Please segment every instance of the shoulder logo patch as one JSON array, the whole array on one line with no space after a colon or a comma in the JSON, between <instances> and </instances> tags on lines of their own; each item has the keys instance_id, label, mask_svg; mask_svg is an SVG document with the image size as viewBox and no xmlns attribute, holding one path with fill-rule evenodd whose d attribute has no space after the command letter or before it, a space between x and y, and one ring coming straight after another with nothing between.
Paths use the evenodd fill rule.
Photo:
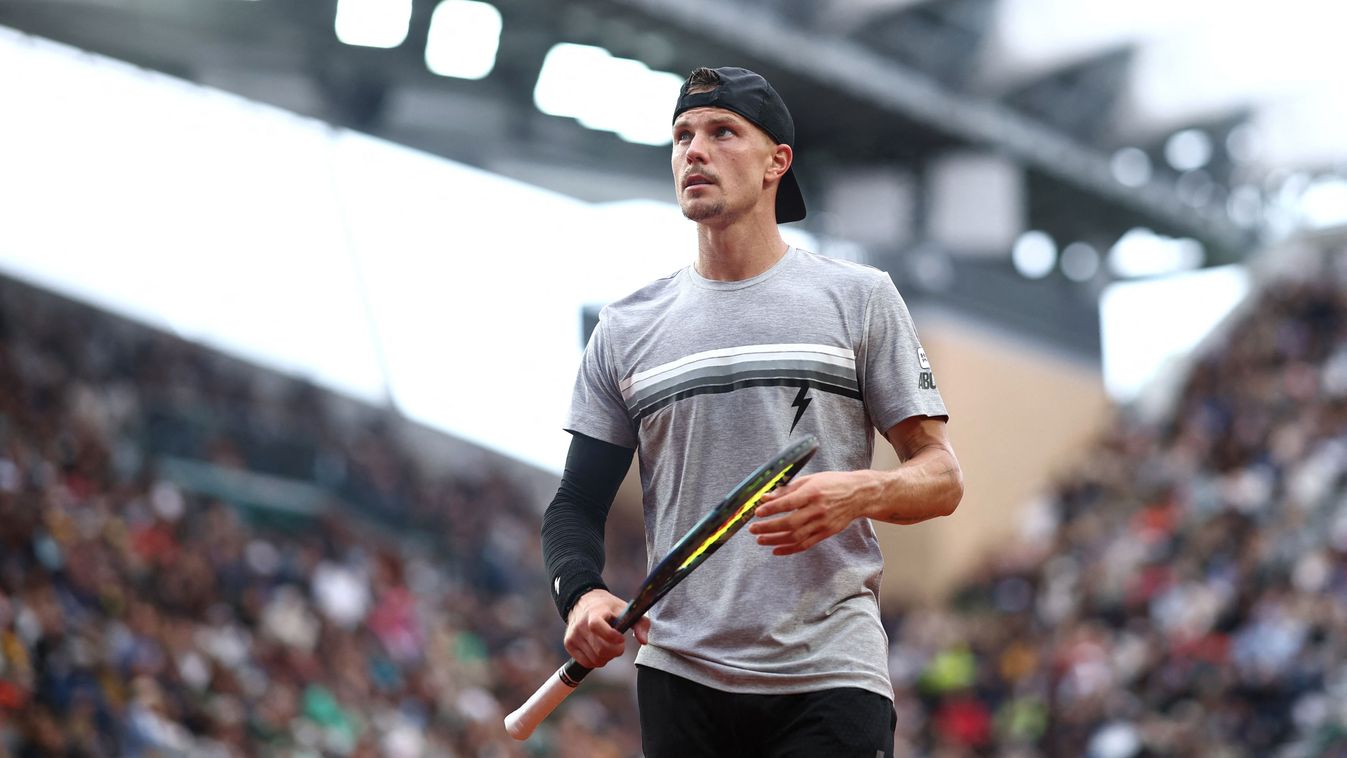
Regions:
<instances>
[{"instance_id":1,"label":"shoulder logo patch","mask_svg":"<svg viewBox=\"0 0 1347 758\"><path fill-rule=\"evenodd\" d=\"M928 358L924 349L919 345L917 351L919 363L922 370L919 372L918 385L920 389L927 390L933 390L937 388Z\"/></svg>"}]
</instances>

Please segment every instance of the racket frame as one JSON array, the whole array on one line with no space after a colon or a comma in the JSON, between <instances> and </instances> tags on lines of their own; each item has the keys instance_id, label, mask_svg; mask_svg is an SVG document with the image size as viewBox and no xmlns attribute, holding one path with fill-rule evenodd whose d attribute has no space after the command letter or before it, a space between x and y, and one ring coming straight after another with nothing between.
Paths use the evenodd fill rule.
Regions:
<instances>
[{"instance_id":1,"label":"racket frame","mask_svg":"<svg viewBox=\"0 0 1347 758\"><path fill-rule=\"evenodd\" d=\"M811 460L819 445L814 435L808 435L784 449L744 479L678 541L651 571L622 613L610 622L616 630L625 634L650 608L707 559L752 517L762 496L776 488L785 485ZM570 658L528 700L505 718L506 731L517 740L526 740L541 721L575 689L592 670Z\"/></svg>"}]
</instances>

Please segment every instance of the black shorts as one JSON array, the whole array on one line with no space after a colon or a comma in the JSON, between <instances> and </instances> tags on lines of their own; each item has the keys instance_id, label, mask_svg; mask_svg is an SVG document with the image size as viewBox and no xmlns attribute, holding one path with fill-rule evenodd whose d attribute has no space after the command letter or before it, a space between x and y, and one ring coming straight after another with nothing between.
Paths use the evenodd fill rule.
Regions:
<instances>
[{"instance_id":1,"label":"black shorts","mask_svg":"<svg viewBox=\"0 0 1347 758\"><path fill-rule=\"evenodd\" d=\"M790 695L762 695L725 692L643 665L638 668L638 694L643 748L646 758L741 757L819 758L842 757L872 758L893 756L896 715L891 699L863 689L842 688Z\"/></svg>"}]
</instances>

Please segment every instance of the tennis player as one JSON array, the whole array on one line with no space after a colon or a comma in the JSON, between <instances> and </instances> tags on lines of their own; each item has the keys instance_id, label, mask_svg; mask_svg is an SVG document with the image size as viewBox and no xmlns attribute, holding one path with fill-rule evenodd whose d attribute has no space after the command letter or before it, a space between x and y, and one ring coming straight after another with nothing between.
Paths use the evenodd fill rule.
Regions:
<instances>
[{"instance_id":1,"label":"tennis player","mask_svg":"<svg viewBox=\"0 0 1347 758\"><path fill-rule=\"evenodd\" d=\"M562 481L543 521L543 551L557 608L566 622L565 649L582 665L598 668L623 653L625 639L608 625L626 606L603 582L605 520L616 491L638 449L648 556L652 564L741 478L793 439L813 433L821 448L802 476L764 500L753 523L662 601L635 628L642 741L646 756L891 756L895 719L878 595L883 561L871 522L910 524L952 513L962 497L962 472L946 436L947 412L908 311L888 275L874 268L824 257L785 244L777 225L805 218L804 200L793 170L794 121L781 98L762 76L743 68L694 70L683 86L674 110L672 168L680 208L699 228L695 262L606 307L584 353L567 428L573 437ZM893 471L871 470L874 430L882 432L903 463Z\"/></svg>"}]
</instances>

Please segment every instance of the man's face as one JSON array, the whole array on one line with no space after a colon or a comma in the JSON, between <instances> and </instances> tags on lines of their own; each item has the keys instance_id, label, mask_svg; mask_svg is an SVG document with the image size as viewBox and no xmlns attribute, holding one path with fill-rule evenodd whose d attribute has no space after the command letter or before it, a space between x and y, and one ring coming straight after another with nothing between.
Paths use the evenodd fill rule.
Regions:
<instances>
[{"instance_id":1,"label":"man's face","mask_svg":"<svg viewBox=\"0 0 1347 758\"><path fill-rule=\"evenodd\" d=\"M774 215L774 196L767 192L770 181L778 178L790 164L789 148L779 146L764 132L746 119L731 111L713 107L689 109L678 116L673 126L672 168L678 200L685 217L700 223L729 222L751 211L761 203L771 203Z\"/></svg>"}]
</instances>

